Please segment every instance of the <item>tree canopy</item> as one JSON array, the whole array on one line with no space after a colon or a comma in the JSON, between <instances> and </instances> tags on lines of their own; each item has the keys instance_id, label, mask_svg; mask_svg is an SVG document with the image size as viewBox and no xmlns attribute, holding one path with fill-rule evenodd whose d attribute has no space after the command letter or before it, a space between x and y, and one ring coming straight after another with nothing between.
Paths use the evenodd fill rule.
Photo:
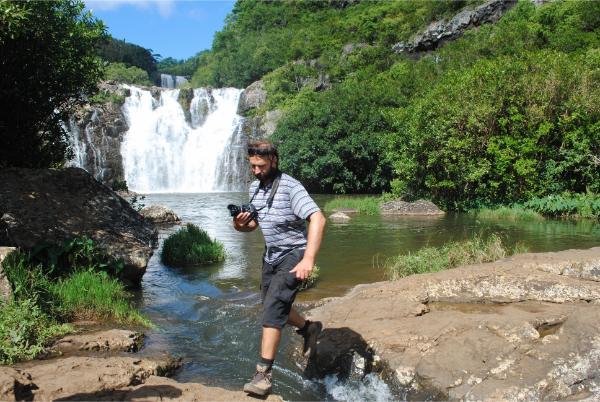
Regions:
<instances>
[{"instance_id":1,"label":"tree canopy","mask_svg":"<svg viewBox=\"0 0 600 402\"><path fill-rule=\"evenodd\" d=\"M58 165L63 162L67 148L66 134L62 124L77 105L83 104L87 95L96 92L96 85L103 73L101 61L96 54L97 45L105 36L105 26L84 9L84 4L79 0L62 0L58 1L0 1L0 97L3 105L0 109L0 166L45 167Z\"/></svg>"}]
</instances>

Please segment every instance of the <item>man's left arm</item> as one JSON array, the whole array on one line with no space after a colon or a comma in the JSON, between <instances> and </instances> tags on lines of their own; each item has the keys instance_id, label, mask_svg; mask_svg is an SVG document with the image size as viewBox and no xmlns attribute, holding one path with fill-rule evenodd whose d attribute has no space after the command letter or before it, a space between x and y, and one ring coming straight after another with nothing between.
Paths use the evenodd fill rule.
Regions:
<instances>
[{"instance_id":1,"label":"man's left arm","mask_svg":"<svg viewBox=\"0 0 600 402\"><path fill-rule=\"evenodd\" d=\"M313 269L318 252L320 248L323 236L326 219L321 211L316 211L310 215L307 219L309 223L308 225L307 246L302 260L289 273L295 273L297 279L303 280L309 277Z\"/></svg>"}]
</instances>

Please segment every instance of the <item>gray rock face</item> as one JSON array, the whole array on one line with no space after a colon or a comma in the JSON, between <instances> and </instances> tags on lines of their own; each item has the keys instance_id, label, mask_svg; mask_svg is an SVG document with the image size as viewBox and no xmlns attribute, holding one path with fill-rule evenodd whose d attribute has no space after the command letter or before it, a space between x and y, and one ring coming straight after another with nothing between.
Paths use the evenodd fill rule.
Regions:
<instances>
[{"instance_id":1,"label":"gray rock face","mask_svg":"<svg viewBox=\"0 0 600 402\"><path fill-rule=\"evenodd\" d=\"M407 42L400 42L392 46L392 50L398 53L406 52L411 53L431 50L436 48L441 44L446 41L455 39L462 35L466 30L487 23L497 22L507 10L508 11L516 2L515 0L490 0L472 10L463 10L448 21L443 20L433 22L422 32L418 34Z\"/></svg>"},{"instance_id":2,"label":"gray rock face","mask_svg":"<svg viewBox=\"0 0 600 402\"><path fill-rule=\"evenodd\" d=\"M181 220L175 213L174 211L166 207L159 205L151 205L143 208L140 213L144 218L156 224L174 224L180 222Z\"/></svg>"},{"instance_id":3,"label":"gray rock face","mask_svg":"<svg viewBox=\"0 0 600 402\"><path fill-rule=\"evenodd\" d=\"M78 163L97 180L110 185L117 181L123 181L124 173L120 148L124 135L128 129L126 119L121 110L121 105L112 102L96 105L89 105L77 111L71 118L69 122L69 130L77 137L74 152L79 155ZM129 91L114 84L104 83L99 86L101 90L122 98L129 96Z\"/></svg>"},{"instance_id":4,"label":"gray rock face","mask_svg":"<svg viewBox=\"0 0 600 402\"><path fill-rule=\"evenodd\" d=\"M10 284L3 269L2 264L3 261L8 254L17 249L13 247L0 247L0 302L9 300L12 294L12 289Z\"/></svg>"},{"instance_id":5,"label":"gray rock face","mask_svg":"<svg viewBox=\"0 0 600 402\"><path fill-rule=\"evenodd\" d=\"M383 215L413 215L417 216L438 215L443 215L446 213L441 210L432 202L425 200L418 200L414 202L408 202L397 200L383 203L380 207L381 213Z\"/></svg>"},{"instance_id":6,"label":"gray rock face","mask_svg":"<svg viewBox=\"0 0 600 402\"><path fill-rule=\"evenodd\" d=\"M267 138L275 132L277 125L283 116L283 111L276 109L277 110L267 111L264 116L259 116L244 119L242 126L242 130L244 134L249 140L249 141Z\"/></svg>"},{"instance_id":7,"label":"gray rock face","mask_svg":"<svg viewBox=\"0 0 600 402\"><path fill-rule=\"evenodd\" d=\"M600 394L600 247L587 250L570 250L554 253L524 254L492 263L467 266L437 273L411 276L397 281L358 286L344 297L331 299L310 312L311 318L323 321L327 330L320 336L316 360L324 362L339 361L342 366L348 366L339 357L365 350L364 372L378 366L406 399L481 400L552 400L581 399L598 400ZM320 376L328 373L317 370L314 374Z\"/></svg>"},{"instance_id":8,"label":"gray rock face","mask_svg":"<svg viewBox=\"0 0 600 402\"><path fill-rule=\"evenodd\" d=\"M238 105L238 114L243 114L251 109L258 108L263 105L266 101L267 95L262 81L257 81L248 86L242 93Z\"/></svg>"},{"instance_id":9,"label":"gray rock face","mask_svg":"<svg viewBox=\"0 0 600 402\"><path fill-rule=\"evenodd\" d=\"M138 285L144 273L149 259L157 242L157 230L132 208L129 203L95 180L85 170L77 168L55 169L22 169L12 168L0 171L0 224L0 245L13 246L29 249L42 243L60 244L64 241L79 236L86 236L94 240L95 245L116 259L123 259L125 266L122 279Z\"/></svg>"}]
</instances>

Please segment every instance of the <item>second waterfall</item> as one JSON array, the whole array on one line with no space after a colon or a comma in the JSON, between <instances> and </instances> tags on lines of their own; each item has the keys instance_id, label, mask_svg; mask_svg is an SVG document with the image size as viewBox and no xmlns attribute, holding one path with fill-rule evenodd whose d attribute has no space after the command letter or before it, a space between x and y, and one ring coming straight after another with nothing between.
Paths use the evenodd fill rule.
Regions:
<instances>
[{"instance_id":1,"label":"second waterfall","mask_svg":"<svg viewBox=\"0 0 600 402\"><path fill-rule=\"evenodd\" d=\"M195 88L187 111L178 100L180 94L179 90L161 90L159 99L155 99L151 92L129 85L130 94L122 107L129 129L124 137L121 149L125 179L132 190L145 193L160 192L189 192L242 191L247 174L244 158L245 141L241 129L242 117L236 113L241 90L232 88L214 89Z\"/></svg>"}]
</instances>

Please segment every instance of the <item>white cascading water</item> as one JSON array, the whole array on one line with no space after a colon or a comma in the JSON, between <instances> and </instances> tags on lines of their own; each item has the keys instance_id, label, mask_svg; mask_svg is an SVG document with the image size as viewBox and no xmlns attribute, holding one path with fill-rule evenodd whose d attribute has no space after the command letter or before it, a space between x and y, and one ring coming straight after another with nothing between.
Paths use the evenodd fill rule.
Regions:
<instances>
[{"instance_id":1,"label":"white cascading water","mask_svg":"<svg viewBox=\"0 0 600 402\"><path fill-rule=\"evenodd\" d=\"M152 97L151 93L133 86L128 86L131 93L123 105L123 111L128 123L129 129L121 146L125 179L131 190L144 193L161 192L194 192L239 191L244 187L245 177L241 167L243 162L244 139L240 129L242 118L236 113L241 90L230 88L208 90L202 88L194 90L194 97L190 105L191 125L186 121L184 112L178 100L179 90L163 90L158 101Z\"/></svg>"}]
</instances>

